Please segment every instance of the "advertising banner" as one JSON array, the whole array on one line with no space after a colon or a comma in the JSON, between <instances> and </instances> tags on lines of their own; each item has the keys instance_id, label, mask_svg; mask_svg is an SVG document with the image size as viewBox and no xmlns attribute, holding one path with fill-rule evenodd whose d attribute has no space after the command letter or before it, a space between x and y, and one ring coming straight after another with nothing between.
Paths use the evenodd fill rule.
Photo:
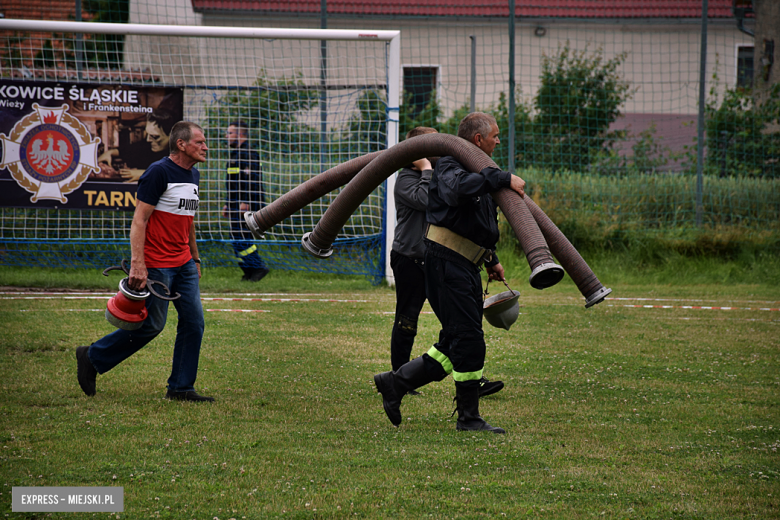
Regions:
<instances>
[{"instance_id":1,"label":"advertising banner","mask_svg":"<svg viewBox=\"0 0 780 520\"><path fill-rule=\"evenodd\" d=\"M134 211L137 180L149 165L169 154L169 137L172 126L183 118L183 92L181 88L59 82L31 82L0 80L0 207L45 208Z\"/></svg>"}]
</instances>

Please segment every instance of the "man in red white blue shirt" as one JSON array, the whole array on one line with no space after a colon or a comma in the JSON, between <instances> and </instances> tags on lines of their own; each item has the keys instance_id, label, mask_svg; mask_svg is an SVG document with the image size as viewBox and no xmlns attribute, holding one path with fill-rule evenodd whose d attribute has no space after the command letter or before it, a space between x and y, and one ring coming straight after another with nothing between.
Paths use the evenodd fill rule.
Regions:
<instances>
[{"instance_id":1,"label":"man in red white blue shirt","mask_svg":"<svg viewBox=\"0 0 780 520\"><path fill-rule=\"evenodd\" d=\"M128 283L130 290L141 291L147 286L147 280L160 281L170 288L171 294L179 293L181 297L173 301L179 320L174 346L172 371L168 381L167 399L192 401L213 401L213 398L200 395L194 389L204 328L203 311L199 294L200 262L195 236L194 217L199 205L199 173L194 164L206 161L208 149L202 128L192 122L179 122L173 126L170 136L170 155L152 164L139 179L136 208L130 230L131 262ZM90 396L96 394L96 376L110 370L152 341L165 327L169 301L158 298L152 294L145 301L148 314L141 327L135 330L118 329L89 346L76 348L78 380L83 391Z\"/></svg>"}]
</instances>

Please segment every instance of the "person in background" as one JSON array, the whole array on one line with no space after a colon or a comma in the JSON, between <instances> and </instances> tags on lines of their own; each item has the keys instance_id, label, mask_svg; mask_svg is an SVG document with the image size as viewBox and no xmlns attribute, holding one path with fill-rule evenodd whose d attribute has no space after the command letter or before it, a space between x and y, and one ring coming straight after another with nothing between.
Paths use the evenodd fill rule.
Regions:
<instances>
[{"instance_id":1,"label":"person in background","mask_svg":"<svg viewBox=\"0 0 780 520\"><path fill-rule=\"evenodd\" d=\"M259 281L269 273L269 269L257 251L257 247L252 241L252 234L245 226L243 215L248 211L257 212L264 203L262 188L262 175L259 154L250 148L248 140L248 126L242 120L229 123L226 138L231 153L227 163L226 188L226 202L223 208L223 217L230 219L232 245L240 267L244 273L242 280L254 282Z\"/></svg>"}]
</instances>

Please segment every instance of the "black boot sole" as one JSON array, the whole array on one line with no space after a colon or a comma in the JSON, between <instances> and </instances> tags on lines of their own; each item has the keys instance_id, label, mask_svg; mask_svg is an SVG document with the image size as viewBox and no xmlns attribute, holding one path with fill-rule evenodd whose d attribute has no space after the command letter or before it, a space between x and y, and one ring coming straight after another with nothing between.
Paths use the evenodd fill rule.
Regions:
<instances>
[{"instance_id":1,"label":"black boot sole","mask_svg":"<svg viewBox=\"0 0 780 520\"><path fill-rule=\"evenodd\" d=\"M483 423L470 427L463 426L459 423L456 424L456 431L480 431L491 432L497 434L504 434L507 432L505 430L499 427L493 427L484 421Z\"/></svg>"}]
</instances>

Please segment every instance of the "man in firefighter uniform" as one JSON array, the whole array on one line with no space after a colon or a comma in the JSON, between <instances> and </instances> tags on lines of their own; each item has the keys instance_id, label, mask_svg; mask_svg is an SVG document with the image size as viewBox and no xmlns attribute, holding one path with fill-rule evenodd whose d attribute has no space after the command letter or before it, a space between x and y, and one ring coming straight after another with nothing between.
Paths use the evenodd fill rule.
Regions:
<instances>
[{"instance_id":1,"label":"man in firefighter uniform","mask_svg":"<svg viewBox=\"0 0 780 520\"><path fill-rule=\"evenodd\" d=\"M425 264L426 296L442 326L438 341L427 353L405 364L396 371L377 374L374 378L377 389L382 395L385 412L395 427L401 423L400 407L402 398L408 391L442 379L451 373L455 382L458 418L456 430L506 432L487 423L479 414L479 394L486 349L482 327L483 310L481 268L484 264L490 280L504 280L504 271L494 251L499 237L497 219L497 205L489 193L508 187L524 197L525 180L497 168L488 167L479 172L469 172L452 157L442 157L436 164L430 182L428 196ZM464 117L459 126L458 136L474 144L490 157L499 141L497 123L491 115L477 112Z\"/></svg>"},{"instance_id":2,"label":"man in firefighter uniform","mask_svg":"<svg viewBox=\"0 0 780 520\"><path fill-rule=\"evenodd\" d=\"M391 359L392 369L396 370L409 361L417 331L418 319L426 299L424 260L425 249L424 236L427 227L426 214L428 202L428 187L433 170L429 158L423 158L402 169L397 176L394 191L394 196L396 207L396 225L391 254L391 266L395 278L396 290L396 308L391 337ZM500 381L489 381L484 375L480 381L480 397L490 395L502 390L504 384ZM435 129L427 127L415 127L406 135L407 139L426 134L437 133ZM417 395L416 390L409 390L409 395Z\"/></svg>"},{"instance_id":3,"label":"man in firefighter uniform","mask_svg":"<svg viewBox=\"0 0 780 520\"><path fill-rule=\"evenodd\" d=\"M226 190L226 203L223 208L223 216L230 219L232 245L240 266L244 274L241 280L259 281L270 271L257 251L257 247L252 241L252 236L244 224L243 214L247 211L257 212L264 203L262 188L262 177L259 154L255 151L250 149L248 141L248 126L242 121L230 122L227 132L227 141L230 148L230 157L227 163Z\"/></svg>"}]
</instances>

